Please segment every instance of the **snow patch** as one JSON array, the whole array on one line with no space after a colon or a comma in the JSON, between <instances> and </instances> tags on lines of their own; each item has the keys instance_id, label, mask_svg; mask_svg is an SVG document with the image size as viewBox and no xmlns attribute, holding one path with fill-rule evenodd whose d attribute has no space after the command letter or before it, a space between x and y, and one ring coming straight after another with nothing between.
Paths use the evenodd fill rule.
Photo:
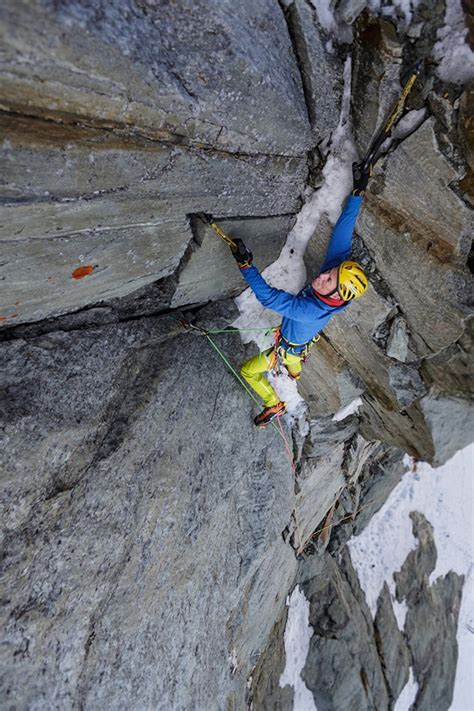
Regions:
<instances>
[{"instance_id":1,"label":"snow patch","mask_svg":"<svg viewBox=\"0 0 474 711\"><path fill-rule=\"evenodd\" d=\"M397 622L398 627L402 632L404 629L405 623L408 610L408 606L405 601L399 602L394 598L392 598L392 605Z\"/></svg>"},{"instance_id":2,"label":"snow patch","mask_svg":"<svg viewBox=\"0 0 474 711\"><path fill-rule=\"evenodd\" d=\"M420 0L392 0L391 4L387 4L380 0L369 0L368 5L369 10L374 14L377 14L390 17L396 17L396 9L405 16L403 22L405 28L409 25L412 19L414 10L418 7Z\"/></svg>"},{"instance_id":3,"label":"snow patch","mask_svg":"<svg viewBox=\"0 0 474 711\"><path fill-rule=\"evenodd\" d=\"M337 34L337 24L334 17L331 6L332 4L331 0L311 0L311 3L315 9L318 17L318 21L324 29L333 34Z\"/></svg>"},{"instance_id":4,"label":"snow patch","mask_svg":"<svg viewBox=\"0 0 474 711\"><path fill-rule=\"evenodd\" d=\"M440 63L436 70L437 75L444 81L463 85L468 83L474 79L474 53L466 42L466 37L468 33L460 0L447 0L444 26L438 32L438 40L433 49L433 58Z\"/></svg>"},{"instance_id":5,"label":"snow patch","mask_svg":"<svg viewBox=\"0 0 474 711\"><path fill-rule=\"evenodd\" d=\"M412 667L410 667L409 674L409 678L406 684L403 688L395 704L394 711L408 711L411 709L416 697L419 688L417 683L415 680Z\"/></svg>"},{"instance_id":6,"label":"snow patch","mask_svg":"<svg viewBox=\"0 0 474 711\"><path fill-rule=\"evenodd\" d=\"M301 677L301 673L305 664L313 631L309 623L309 602L306 598L303 591L297 585L291 595L287 598L288 616L284 634L284 639L286 663L285 668L279 680L279 685L282 689L286 684L294 688L294 711L317 711L312 694L307 688Z\"/></svg>"},{"instance_id":7,"label":"snow patch","mask_svg":"<svg viewBox=\"0 0 474 711\"><path fill-rule=\"evenodd\" d=\"M362 400L360 397L355 399L350 403L346 406L337 411L332 417L332 421L340 421L344 419L349 416L357 413L362 404Z\"/></svg>"},{"instance_id":8,"label":"snow patch","mask_svg":"<svg viewBox=\"0 0 474 711\"><path fill-rule=\"evenodd\" d=\"M399 570L410 551L416 547L409 515L410 511L420 511L432 525L438 554L436 567L430 578L431 583L451 570L465 577L457 634L459 654L452 709L459 711L470 707L474 693L474 681L471 661L474 657L474 550L474 531L473 524L474 502L474 486L472 475L474 468L474 445L470 445L456 454L451 460L435 470L426 463L415 463L411 459L412 470L406 473L383 506L374 516L362 533L349 541L351 557L372 614L376 613L376 605L383 583L387 582L393 599L395 594L394 572ZM395 604L394 608L400 628L404 623L405 611L402 606Z\"/></svg>"}]
</instances>

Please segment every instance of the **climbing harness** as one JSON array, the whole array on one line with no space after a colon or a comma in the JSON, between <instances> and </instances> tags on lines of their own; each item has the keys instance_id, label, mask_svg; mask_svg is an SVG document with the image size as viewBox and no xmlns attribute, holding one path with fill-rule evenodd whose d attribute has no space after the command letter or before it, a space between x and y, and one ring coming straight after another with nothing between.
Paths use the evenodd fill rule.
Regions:
<instances>
[{"instance_id":1,"label":"climbing harness","mask_svg":"<svg viewBox=\"0 0 474 711\"><path fill-rule=\"evenodd\" d=\"M274 335L274 346L266 353L269 360L270 369L276 373L281 373L284 367L291 380L299 380L301 373L292 371L290 365L287 361L287 355L299 359L299 364L303 365L306 361L310 350L320 339L320 335L318 334L308 342L303 344L292 343L283 337L279 326L273 329Z\"/></svg>"},{"instance_id":2,"label":"climbing harness","mask_svg":"<svg viewBox=\"0 0 474 711\"><path fill-rule=\"evenodd\" d=\"M306 362L307 357L311 348L320 340L320 335L318 334L309 341L303 344L293 343L284 338L281 333L279 326L276 333L276 344L279 351L281 350L289 354L301 357L302 363ZM294 350L303 348L301 350Z\"/></svg>"}]
</instances>

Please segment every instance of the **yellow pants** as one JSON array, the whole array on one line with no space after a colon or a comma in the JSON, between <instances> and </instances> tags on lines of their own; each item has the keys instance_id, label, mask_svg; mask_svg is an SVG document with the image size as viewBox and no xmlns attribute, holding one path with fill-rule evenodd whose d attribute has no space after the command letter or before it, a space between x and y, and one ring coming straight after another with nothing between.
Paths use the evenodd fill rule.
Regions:
<instances>
[{"instance_id":1,"label":"yellow pants","mask_svg":"<svg viewBox=\"0 0 474 711\"><path fill-rule=\"evenodd\" d=\"M251 358L242 365L240 371L242 376L253 389L263 400L265 407L270 407L276 405L280 400L275 390L264 376L263 373L275 368L277 361L276 353L274 346ZM298 378L302 369L302 357L290 354L280 348L280 359L294 378Z\"/></svg>"}]
</instances>

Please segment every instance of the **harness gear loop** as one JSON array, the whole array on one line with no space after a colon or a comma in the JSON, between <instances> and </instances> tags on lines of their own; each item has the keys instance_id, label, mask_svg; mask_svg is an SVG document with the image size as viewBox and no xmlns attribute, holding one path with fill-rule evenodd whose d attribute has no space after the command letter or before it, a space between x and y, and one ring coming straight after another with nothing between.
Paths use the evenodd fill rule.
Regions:
<instances>
[{"instance_id":1,"label":"harness gear loop","mask_svg":"<svg viewBox=\"0 0 474 711\"><path fill-rule=\"evenodd\" d=\"M301 358L302 363L305 363L310 350L320 339L320 335L318 334L309 341L303 344L292 343L283 337L281 333L281 327L277 327L275 331L275 349L278 355L282 358L284 353L288 353L290 355L297 356ZM296 347L297 348L302 350L295 351Z\"/></svg>"}]
</instances>

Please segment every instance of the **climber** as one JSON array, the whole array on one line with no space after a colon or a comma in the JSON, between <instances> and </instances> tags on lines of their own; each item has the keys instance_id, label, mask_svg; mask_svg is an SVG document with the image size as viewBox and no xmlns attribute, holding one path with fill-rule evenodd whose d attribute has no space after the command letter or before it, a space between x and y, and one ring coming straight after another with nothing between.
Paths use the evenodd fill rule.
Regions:
<instances>
[{"instance_id":1,"label":"climber","mask_svg":"<svg viewBox=\"0 0 474 711\"><path fill-rule=\"evenodd\" d=\"M276 392L262 373L275 369L279 360L287 370L289 377L296 380L300 377L303 364L310 348L319 338L319 333L332 317L346 308L352 300L360 297L367 290L368 280L361 266L355 262L349 260L351 249L353 231L372 169L371 164L367 169L361 164L353 163L353 190L335 226L320 274L315 278L295 296L287 292L268 285L252 262L252 254L240 239L234 239L235 247L231 249L244 278L262 305L281 314L283 319L273 346L246 361L241 367L241 375L263 400L264 410L253 419L257 426L262 427L286 412L286 403L280 400Z\"/></svg>"}]
</instances>

